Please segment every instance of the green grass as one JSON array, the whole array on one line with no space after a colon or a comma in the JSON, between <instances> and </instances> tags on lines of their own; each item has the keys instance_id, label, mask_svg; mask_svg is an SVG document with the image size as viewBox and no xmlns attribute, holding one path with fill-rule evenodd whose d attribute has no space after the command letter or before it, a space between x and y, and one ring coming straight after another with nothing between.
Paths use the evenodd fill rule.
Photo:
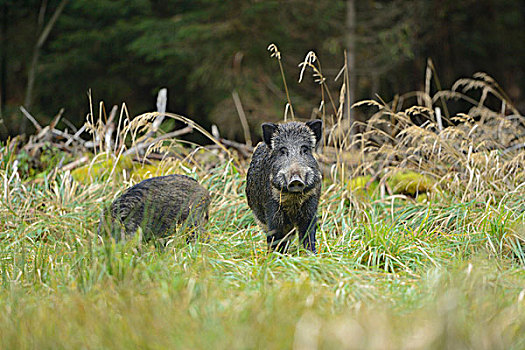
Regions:
<instances>
[{"instance_id":1,"label":"green grass","mask_svg":"<svg viewBox=\"0 0 525 350\"><path fill-rule=\"evenodd\" d=\"M481 348L522 349L525 345L525 269L512 239L523 223L524 196L518 192L490 205L474 202L455 203L452 195L437 202L420 203L406 198L388 197L357 200L338 184L325 185L320 207L318 238L319 254L313 256L299 249L285 255L267 254L263 233L257 228L245 201L243 171L228 161L198 175L201 181L214 195L207 231L210 239L191 246L176 238L164 249L137 242L115 245L100 239L96 234L100 209L126 186L109 182L85 184L77 183L67 174L46 177L40 182L25 182L12 175L12 161L4 160L1 167L2 185L0 211L0 348L11 349L36 348L153 348L290 348L303 349L326 348L372 349Z\"/></svg>"}]
</instances>

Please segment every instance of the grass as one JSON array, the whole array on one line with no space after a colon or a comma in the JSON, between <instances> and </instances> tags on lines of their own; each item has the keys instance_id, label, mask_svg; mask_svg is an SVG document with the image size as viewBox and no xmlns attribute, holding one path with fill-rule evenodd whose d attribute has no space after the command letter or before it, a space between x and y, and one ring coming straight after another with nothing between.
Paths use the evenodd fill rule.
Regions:
<instances>
[{"instance_id":1,"label":"grass","mask_svg":"<svg viewBox=\"0 0 525 350\"><path fill-rule=\"evenodd\" d=\"M352 139L334 141L335 162L325 176L319 214L318 254L314 256L298 248L285 255L266 253L265 237L255 223L244 196L246 163L221 150L200 150L143 167L136 163L128 166L132 174L108 169L102 177L88 172L91 166L84 166L81 182L66 171L45 171L37 177L27 177L13 141L0 145L0 349L112 348L194 348L395 349L521 349L525 347L525 205L522 152L507 143L494 150L494 129L489 122L506 117L499 115L438 129L430 122L420 127L406 118L415 113L432 118L433 109L425 106L403 108L371 101L379 110L370 121L368 130L353 133ZM185 173L197 178L213 195L206 240L188 246L182 237L174 237L163 250L150 243L133 241L117 245L96 235L100 210L128 186L146 176ZM410 174L410 185L426 191L422 200L389 185L397 174ZM357 142L363 146L357 167L351 168L341 161ZM115 154L97 153L96 162L111 158L110 167L123 152L123 148L100 145L99 150L113 149ZM153 114L137 118L132 122L146 131ZM382 124L387 120L397 127L397 134L385 136ZM180 155L180 145L160 143L157 148L165 152L175 147ZM347 181L363 175L355 190ZM333 129L326 115L327 129L336 130L338 117ZM445 92L433 99L441 102ZM365 192L362 187L373 182ZM119 141L129 140L122 134Z\"/></svg>"},{"instance_id":2,"label":"grass","mask_svg":"<svg viewBox=\"0 0 525 350\"><path fill-rule=\"evenodd\" d=\"M408 200L391 198L371 200L365 209L358 210L342 199L343 188L325 188L321 204L321 223L319 229L319 254L314 257L298 250L287 256L266 253L263 235L256 226L244 199L244 175L228 162L202 175L201 181L215 193L208 230L210 241L189 246L175 239L164 250L135 242L119 246L103 241L95 234L101 205L111 199L121 186L106 191L101 183L81 184L64 175L35 184L12 181L8 184L8 201L1 206L0 217L2 236L0 262L0 348L324 348L522 348L525 344L525 272L522 264L506 246L505 240L518 222L523 222L523 196L506 197L505 210L496 206L481 206L476 203L420 203Z\"/></svg>"}]
</instances>

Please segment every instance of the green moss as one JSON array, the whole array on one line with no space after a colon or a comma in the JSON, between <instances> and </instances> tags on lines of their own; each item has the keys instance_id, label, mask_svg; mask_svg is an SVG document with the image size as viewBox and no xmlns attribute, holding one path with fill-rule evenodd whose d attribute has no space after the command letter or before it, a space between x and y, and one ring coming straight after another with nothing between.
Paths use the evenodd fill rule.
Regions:
<instances>
[{"instance_id":1,"label":"green moss","mask_svg":"<svg viewBox=\"0 0 525 350\"><path fill-rule=\"evenodd\" d=\"M355 194L360 195L372 195L376 190L379 184L376 180L372 181L372 176L367 175L365 176L361 176L355 177L349 180L347 187Z\"/></svg>"},{"instance_id":2,"label":"green moss","mask_svg":"<svg viewBox=\"0 0 525 350\"><path fill-rule=\"evenodd\" d=\"M429 201L429 197L427 193L421 193L417 195L416 200L417 202L421 203L425 203Z\"/></svg>"},{"instance_id":3,"label":"green moss","mask_svg":"<svg viewBox=\"0 0 525 350\"><path fill-rule=\"evenodd\" d=\"M146 164L135 166L131 174L131 177L138 182L139 181L149 178L166 175L164 168L160 167L160 163L156 163L152 164Z\"/></svg>"},{"instance_id":4,"label":"green moss","mask_svg":"<svg viewBox=\"0 0 525 350\"><path fill-rule=\"evenodd\" d=\"M96 159L87 164L72 171L71 176L77 181L83 183L90 183L94 180L105 181L111 176L115 179L121 179L123 171L130 171L133 167L133 163L130 157L120 157L115 164L115 158L111 157L103 157L96 158Z\"/></svg>"},{"instance_id":5,"label":"green moss","mask_svg":"<svg viewBox=\"0 0 525 350\"><path fill-rule=\"evenodd\" d=\"M409 195L415 197L421 194L431 192L435 189L436 181L430 177L413 171L404 171L400 172L397 172L387 179L387 183L390 187L394 193Z\"/></svg>"}]
</instances>

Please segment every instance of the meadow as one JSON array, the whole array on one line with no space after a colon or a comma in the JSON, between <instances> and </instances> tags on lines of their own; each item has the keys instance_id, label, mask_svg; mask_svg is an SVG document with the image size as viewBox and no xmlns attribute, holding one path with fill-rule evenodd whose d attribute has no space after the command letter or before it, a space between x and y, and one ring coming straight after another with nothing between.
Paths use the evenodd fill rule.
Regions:
<instances>
[{"instance_id":1,"label":"meadow","mask_svg":"<svg viewBox=\"0 0 525 350\"><path fill-rule=\"evenodd\" d=\"M116 129L121 138L108 145L103 130L104 114L88 117L87 128L97 146L86 156L90 161L72 170L62 165L79 159L53 149L39 155L49 160L45 170L34 175L17 139L0 145L0 349L118 348L287 349L525 349L525 158L520 134L524 127L523 117L509 105L496 83L483 74L460 81L449 91L419 91L403 102L363 101L354 106L375 109L368 122L355 132L346 129L342 108L320 112L325 122L325 143L318 153L325 173L319 215L316 256L297 248L284 255L267 252L264 234L256 225L245 199L244 188L248 161L224 146L206 147L189 146L178 140L161 139L135 160L123 155L148 133L158 113L139 116ZM206 239L188 245L180 232L163 247L135 240L120 245L96 234L101 210L127 187L147 177L174 173L187 174L199 180L213 194ZM447 116L444 100L460 98L473 104L465 113ZM501 101L501 110L496 112L483 104L487 97ZM166 155L159 161L145 161L147 154ZM165 117L190 122L183 117L167 113ZM467 93L482 91L475 101ZM315 61L304 62L315 69ZM331 97L325 93L327 106Z\"/></svg>"}]
</instances>

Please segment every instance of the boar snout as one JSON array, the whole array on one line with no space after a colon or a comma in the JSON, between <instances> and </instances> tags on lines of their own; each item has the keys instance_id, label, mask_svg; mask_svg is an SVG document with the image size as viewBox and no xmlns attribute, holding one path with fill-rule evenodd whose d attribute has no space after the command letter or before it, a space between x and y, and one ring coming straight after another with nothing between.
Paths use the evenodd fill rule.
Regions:
<instances>
[{"instance_id":1,"label":"boar snout","mask_svg":"<svg viewBox=\"0 0 525 350\"><path fill-rule=\"evenodd\" d=\"M290 192L301 192L305 189L305 184L301 177L297 174L294 174L290 179L287 185L287 190Z\"/></svg>"}]
</instances>

